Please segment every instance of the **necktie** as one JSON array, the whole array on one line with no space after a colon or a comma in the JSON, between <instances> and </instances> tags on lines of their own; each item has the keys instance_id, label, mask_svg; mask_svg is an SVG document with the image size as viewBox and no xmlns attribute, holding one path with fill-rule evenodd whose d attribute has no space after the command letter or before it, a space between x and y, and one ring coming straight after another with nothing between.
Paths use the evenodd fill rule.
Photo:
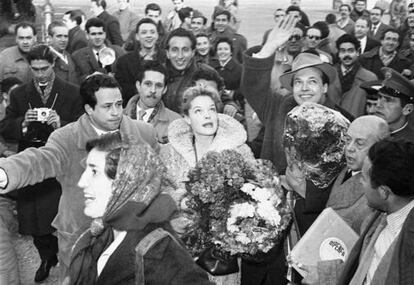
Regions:
<instances>
[{"instance_id":1,"label":"necktie","mask_svg":"<svg viewBox=\"0 0 414 285\"><path fill-rule=\"evenodd\" d=\"M347 180L352 177L352 171L350 170L348 170L344 177L343 181L341 182L343 183Z\"/></svg>"},{"instance_id":2,"label":"necktie","mask_svg":"<svg viewBox=\"0 0 414 285\"><path fill-rule=\"evenodd\" d=\"M371 29L372 34L376 34L375 33L377 26L375 26L373 25Z\"/></svg>"},{"instance_id":3,"label":"necktie","mask_svg":"<svg viewBox=\"0 0 414 285\"><path fill-rule=\"evenodd\" d=\"M100 63L99 52L96 52L97 60L99 67L103 68L101 67L103 67L101 61Z\"/></svg>"},{"instance_id":4,"label":"necktie","mask_svg":"<svg viewBox=\"0 0 414 285\"><path fill-rule=\"evenodd\" d=\"M139 110L138 114L139 120L144 121L144 116L146 115L146 111L144 110Z\"/></svg>"}]
</instances>

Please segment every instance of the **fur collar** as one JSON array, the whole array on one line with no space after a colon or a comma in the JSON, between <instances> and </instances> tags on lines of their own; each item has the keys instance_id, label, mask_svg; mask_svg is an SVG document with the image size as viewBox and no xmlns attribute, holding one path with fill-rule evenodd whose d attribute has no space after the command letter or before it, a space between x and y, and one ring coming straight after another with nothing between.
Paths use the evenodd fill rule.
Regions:
<instances>
[{"instance_id":1,"label":"fur collar","mask_svg":"<svg viewBox=\"0 0 414 285\"><path fill-rule=\"evenodd\" d=\"M218 114L218 129L215 137L208 151L222 151L228 149L234 149L244 144L247 139L247 135L242 125L236 119L224 114ZM170 123L168 133L169 141L171 146L191 165L195 165L195 155L192 142L193 134L191 128L184 119L177 119Z\"/></svg>"}]
</instances>

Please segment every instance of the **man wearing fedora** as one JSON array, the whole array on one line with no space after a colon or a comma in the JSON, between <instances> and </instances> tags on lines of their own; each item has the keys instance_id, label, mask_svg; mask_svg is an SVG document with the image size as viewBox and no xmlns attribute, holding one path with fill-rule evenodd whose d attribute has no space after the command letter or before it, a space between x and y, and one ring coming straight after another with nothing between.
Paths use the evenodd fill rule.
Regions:
<instances>
[{"instance_id":1,"label":"man wearing fedora","mask_svg":"<svg viewBox=\"0 0 414 285\"><path fill-rule=\"evenodd\" d=\"M332 65L323 62L319 56L313 53L301 53L293 60L291 70L279 77L283 87L289 90L292 94L284 96L276 92L272 92L270 86L275 51L286 43L292 35L297 20L289 14L285 19L277 23L274 29L269 33L269 37L264 46L251 48L246 53L244 59L244 71L241 85L245 97L264 125L265 129L261 158L271 160L279 172L284 173L287 164L282 141L286 114L296 106L306 102L312 102L321 104L341 112L347 117L351 119L349 114L330 100L326 94L328 87L336 78L336 70ZM255 264L243 260L242 267L242 285L253 284L258 285L287 284L286 271L283 243L268 252L271 256L269 263ZM323 209L329 196L329 191L319 191L319 199L312 199L309 203L306 197L295 203L301 207L295 214L305 221L309 226Z\"/></svg>"},{"instance_id":2,"label":"man wearing fedora","mask_svg":"<svg viewBox=\"0 0 414 285\"><path fill-rule=\"evenodd\" d=\"M376 115L386 120L389 126L391 132L391 136L398 139L403 139L414 142L414 129L408 122L409 115L414 111L414 84L399 73L393 69L385 67L380 70L384 73L385 79L382 83L382 87L378 90L378 97L375 112Z\"/></svg>"}]
</instances>

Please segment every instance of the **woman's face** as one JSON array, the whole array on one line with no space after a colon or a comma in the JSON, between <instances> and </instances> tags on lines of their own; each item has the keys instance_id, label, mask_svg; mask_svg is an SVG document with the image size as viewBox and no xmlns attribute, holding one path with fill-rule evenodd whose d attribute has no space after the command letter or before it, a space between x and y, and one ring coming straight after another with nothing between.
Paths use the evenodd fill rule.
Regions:
<instances>
[{"instance_id":1,"label":"woman's face","mask_svg":"<svg viewBox=\"0 0 414 285\"><path fill-rule=\"evenodd\" d=\"M217 131L218 125L218 119L217 110L214 102L212 98L208 96L198 96L191 101L190 108L188 112L188 116L184 116L190 125L194 134L204 136L214 136Z\"/></svg>"},{"instance_id":2,"label":"woman's face","mask_svg":"<svg viewBox=\"0 0 414 285\"><path fill-rule=\"evenodd\" d=\"M203 56L207 55L209 53L210 49L210 42L208 38L206 37L197 37L196 45L196 49L199 54Z\"/></svg>"},{"instance_id":3,"label":"woman's face","mask_svg":"<svg viewBox=\"0 0 414 285\"><path fill-rule=\"evenodd\" d=\"M78 186L83 189L85 200L85 205L84 214L92 218L99 218L104 215L107 205L112 195L112 186L113 180L108 177L105 172L105 158L108 153L92 149L87 156L86 164L86 168L81 177L78 183Z\"/></svg>"},{"instance_id":4,"label":"woman's face","mask_svg":"<svg viewBox=\"0 0 414 285\"><path fill-rule=\"evenodd\" d=\"M224 61L228 60L231 56L231 48L229 44L225 42L222 42L217 45L217 54L218 58L220 61Z\"/></svg>"}]
</instances>

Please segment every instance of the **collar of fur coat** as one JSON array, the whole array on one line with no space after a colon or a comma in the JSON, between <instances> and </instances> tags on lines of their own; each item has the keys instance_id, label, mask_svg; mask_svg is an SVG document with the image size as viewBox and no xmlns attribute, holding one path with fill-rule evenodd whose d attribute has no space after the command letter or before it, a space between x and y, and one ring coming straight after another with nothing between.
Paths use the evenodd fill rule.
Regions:
<instances>
[{"instance_id":1,"label":"collar of fur coat","mask_svg":"<svg viewBox=\"0 0 414 285\"><path fill-rule=\"evenodd\" d=\"M247 135L243 126L235 119L225 114L218 114L218 129L215 137L209 148L209 151L220 151L228 149L234 149L246 143ZM192 142L193 134L191 127L184 119L177 119L170 123L168 133L170 145L191 165L195 165L195 155Z\"/></svg>"}]
</instances>

